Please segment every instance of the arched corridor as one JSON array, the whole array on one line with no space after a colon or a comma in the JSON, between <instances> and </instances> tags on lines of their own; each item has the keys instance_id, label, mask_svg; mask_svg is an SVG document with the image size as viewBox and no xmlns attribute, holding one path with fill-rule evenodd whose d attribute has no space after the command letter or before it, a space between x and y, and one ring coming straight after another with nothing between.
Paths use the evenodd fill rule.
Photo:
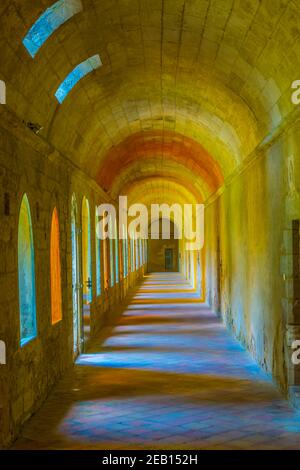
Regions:
<instances>
[{"instance_id":1,"label":"arched corridor","mask_svg":"<svg viewBox=\"0 0 300 470\"><path fill-rule=\"evenodd\" d=\"M178 274L148 274L125 308L117 325L106 328L77 362L74 371L68 373L38 413L25 427L20 438L14 445L15 449L191 449L290 449L300 447L300 437L298 433L300 417L281 396L269 377L261 369L239 343L230 336L220 321L206 306L199 304L189 284Z\"/></svg>"},{"instance_id":2,"label":"arched corridor","mask_svg":"<svg viewBox=\"0 0 300 470\"><path fill-rule=\"evenodd\" d=\"M0 0L0 448L82 448L126 447L264 448L299 448L300 432L300 24L298 0Z\"/></svg>"}]
</instances>

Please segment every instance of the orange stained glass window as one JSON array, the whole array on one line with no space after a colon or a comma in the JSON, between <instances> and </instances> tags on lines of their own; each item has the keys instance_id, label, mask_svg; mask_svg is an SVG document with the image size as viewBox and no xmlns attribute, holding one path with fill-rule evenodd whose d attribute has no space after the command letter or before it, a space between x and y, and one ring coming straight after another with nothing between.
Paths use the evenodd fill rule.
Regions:
<instances>
[{"instance_id":1,"label":"orange stained glass window","mask_svg":"<svg viewBox=\"0 0 300 470\"><path fill-rule=\"evenodd\" d=\"M61 279L61 274L60 251L60 244L59 227L58 214L56 208L53 211L51 229L50 261L51 279L51 308L52 324L59 322L62 318L62 302Z\"/></svg>"}]
</instances>

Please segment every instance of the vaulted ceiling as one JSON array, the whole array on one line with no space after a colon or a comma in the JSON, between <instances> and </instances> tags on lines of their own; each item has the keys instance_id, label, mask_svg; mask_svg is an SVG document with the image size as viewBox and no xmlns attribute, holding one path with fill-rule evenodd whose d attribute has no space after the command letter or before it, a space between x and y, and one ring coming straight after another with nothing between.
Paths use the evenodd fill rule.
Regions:
<instances>
[{"instance_id":1,"label":"vaulted ceiling","mask_svg":"<svg viewBox=\"0 0 300 470\"><path fill-rule=\"evenodd\" d=\"M280 125L293 108L291 101L291 83L300 76L300 43L299 2L290 0L82 0L82 10L59 27L48 39L33 59L24 47L23 40L28 31L44 11L53 4L53 0L2 0L0 6L0 78L7 82L7 106L22 119L37 122L44 127L40 134L115 197L127 188L143 185L156 191L169 191L172 185L174 193L180 186L202 200L212 194L270 132ZM86 76L77 84L61 105L54 97L57 88L74 67L95 54L100 54L102 66Z\"/></svg>"}]
</instances>

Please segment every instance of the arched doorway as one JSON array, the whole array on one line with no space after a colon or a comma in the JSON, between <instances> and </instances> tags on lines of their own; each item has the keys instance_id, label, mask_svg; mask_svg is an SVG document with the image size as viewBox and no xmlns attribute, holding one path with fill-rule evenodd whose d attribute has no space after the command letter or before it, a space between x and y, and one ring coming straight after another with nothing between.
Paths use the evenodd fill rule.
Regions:
<instances>
[{"instance_id":1,"label":"arched doorway","mask_svg":"<svg viewBox=\"0 0 300 470\"><path fill-rule=\"evenodd\" d=\"M58 214L56 207L55 206L52 216L51 229L50 252L50 268L51 290L51 314L52 324L55 324L62 320L62 300L61 277L60 247L60 234Z\"/></svg>"},{"instance_id":2,"label":"arched doorway","mask_svg":"<svg viewBox=\"0 0 300 470\"><path fill-rule=\"evenodd\" d=\"M84 340L85 344L89 340L90 336L90 304L92 300L92 274L91 251L91 225L90 210L89 203L86 197L84 197L82 203L82 266L83 294L83 318L84 336Z\"/></svg>"},{"instance_id":3,"label":"arched doorway","mask_svg":"<svg viewBox=\"0 0 300 470\"><path fill-rule=\"evenodd\" d=\"M82 331L81 310L80 305L81 301L81 297L80 293L81 291L80 276L79 253L79 242L78 235L79 237L78 218L78 214L76 198L74 194L73 194L71 202L71 228L72 250L72 288L73 310L73 353L75 359L82 351Z\"/></svg>"},{"instance_id":4,"label":"arched doorway","mask_svg":"<svg viewBox=\"0 0 300 470\"><path fill-rule=\"evenodd\" d=\"M154 221L149 227L148 256L148 272L179 272L179 241L176 237L176 229L174 221L160 218L159 221ZM165 224L170 225L170 230L164 230Z\"/></svg>"}]
</instances>

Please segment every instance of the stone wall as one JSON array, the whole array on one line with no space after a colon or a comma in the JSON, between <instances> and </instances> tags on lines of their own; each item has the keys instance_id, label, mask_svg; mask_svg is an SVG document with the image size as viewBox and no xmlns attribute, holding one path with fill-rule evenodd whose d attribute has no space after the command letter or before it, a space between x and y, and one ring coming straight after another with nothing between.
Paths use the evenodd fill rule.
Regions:
<instances>
[{"instance_id":1,"label":"stone wall","mask_svg":"<svg viewBox=\"0 0 300 470\"><path fill-rule=\"evenodd\" d=\"M107 201L107 197L94 182L78 170L40 138L27 129L17 125L10 131L0 127L0 312L0 340L5 342L7 350L7 365L0 365L0 447L8 445L18 434L23 423L38 409L62 374L73 365L73 330L71 236L71 197L75 192L80 216L82 197L86 196L89 200L92 216L96 205ZM37 320L38 333L37 338L20 348L20 330L18 284L18 260L17 255L19 210L22 198L25 191L29 200L32 220L35 257ZM50 296L50 232L52 212L56 205L59 214L63 320L55 325L51 325ZM136 284L142 272L141 270L108 291L96 299L95 282L93 282L93 302L91 310L92 334L96 333L104 322L108 321L115 305L126 296L128 289ZM91 236L93 280L95 280L95 236ZM95 217L91 216L92 234L94 234Z\"/></svg>"}]
</instances>

